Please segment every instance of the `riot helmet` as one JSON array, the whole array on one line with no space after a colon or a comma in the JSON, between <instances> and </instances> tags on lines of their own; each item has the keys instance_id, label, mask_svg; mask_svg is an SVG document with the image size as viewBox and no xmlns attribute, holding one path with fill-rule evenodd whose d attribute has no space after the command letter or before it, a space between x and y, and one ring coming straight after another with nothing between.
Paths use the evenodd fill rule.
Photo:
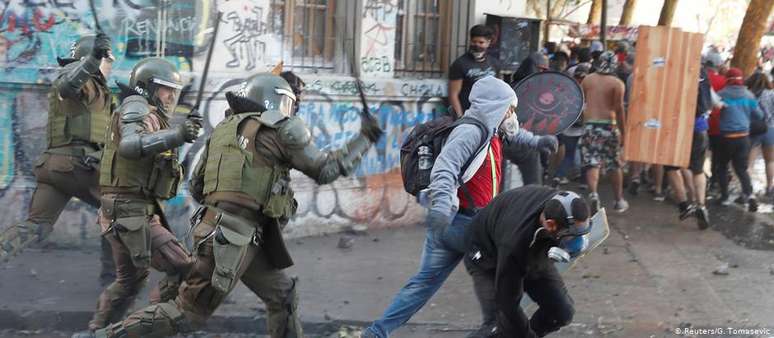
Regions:
<instances>
[{"instance_id":1,"label":"riot helmet","mask_svg":"<svg viewBox=\"0 0 774 338\"><path fill-rule=\"evenodd\" d=\"M89 35L84 35L74 42L71 45L69 52L65 57L57 58L58 63L62 66L79 60L84 57L88 56L91 53L95 43L96 35L91 34ZM115 61L115 58L111 51L109 51L106 57L110 62Z\"/></svg>"},{"instance_id":2,"label":"riot helmet","mask_svg":"<svg viewBox=\"0 0 774 338\"><path fill-rule=\"evenodd\" d=\"M235 92L227 92L226 97L229 103L230 108L236 113L253 112L268 112L276 114L282 117L289 117L293 115L295 110L294 105L296 97L291 86L286 80L279 76L269 73L260 73L247 78Z\"/></svg>"},{"instance_id":3,"label":"riot helmet","mask_svg":"<svg viewBox=\"0 0 774 338\"><path fill-rule=\"evenodd\" d=\"M148 102L165 114L170 114L174 112L183 86L180 74L174 65L165 59L153 57L144 59L137 63L130 74L129 85L136 93L146 98Z\"/></svg>"}]
</instances>

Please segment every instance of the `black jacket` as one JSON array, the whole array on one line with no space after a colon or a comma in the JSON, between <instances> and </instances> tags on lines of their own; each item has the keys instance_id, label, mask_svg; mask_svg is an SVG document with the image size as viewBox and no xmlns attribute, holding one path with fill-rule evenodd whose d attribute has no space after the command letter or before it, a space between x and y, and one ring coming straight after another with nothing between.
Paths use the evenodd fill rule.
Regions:
<instances>
[{"instance_id":1,"label":"black jacket","mask_svg":"<svg viewBox=\"0 0 774 338\"><path fill-rule=\"evenodd\" d=\"M548 264L546 254L552 243L541 239L530 249L536 231L539 227L539 217L545 203L556 194L558 190L541 186L525 186L502 193L490 202L487 207L481 210L472 221L470 250L466 258L468 262L485 271L492 271L495 275L496 298L498 311L498 328L506 336L535 337L529 326L529 320L518 305L524 293L523 286L524 279L535 270L535 264ZM480 258L476 259L477 254Z\"/></svg>"}]
</instances>

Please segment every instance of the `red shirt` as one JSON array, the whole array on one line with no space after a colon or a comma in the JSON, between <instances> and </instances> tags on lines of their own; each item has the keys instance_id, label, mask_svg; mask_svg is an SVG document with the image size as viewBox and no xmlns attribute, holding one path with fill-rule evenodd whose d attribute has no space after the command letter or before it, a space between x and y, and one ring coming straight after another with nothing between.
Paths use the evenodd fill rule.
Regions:
<instances>
[{"instance_id":1,"label":"red shirt","mask_svg":"<svg viewBox=\"0 0 774 338\"><path fill-rule=\"evenodd\" d=\"M499 193L499 189L502 179L501 175L502 165L502 143L499 137L493 137L483 163L479 169L469 181L465 185L470 193L476 208L483 208ZM460 208L468 208L468 198L461 187L457 194L460 201Z\"/></svg>"},{"instance_id":2,"label":"red shirt","mask_svg":"<svg viewBox=\"0 0 774 338\"><path fill-rule=\"evenodd\" d=\"M716 93L722 90L726 85L728 79L724 76L719 74L714 70L708 68L707 72L710 82L712 88ZM719 126L720 122L720 109L713 108L708 121L709 124L708 135L715 136L719 136L720 134Z\"/></svg>"}]
</instances>

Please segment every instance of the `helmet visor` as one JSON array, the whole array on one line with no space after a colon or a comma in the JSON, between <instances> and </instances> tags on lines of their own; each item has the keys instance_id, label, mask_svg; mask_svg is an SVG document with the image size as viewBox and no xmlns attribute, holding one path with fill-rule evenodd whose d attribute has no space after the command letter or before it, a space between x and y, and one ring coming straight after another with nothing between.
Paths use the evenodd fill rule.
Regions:
<instances>
[{"instance_id":1,"label":"helmet visor","mask_svg":"<svg viewBox=\"0 0 774 338\"><path fill-rule=\"evenodd\" d=\"M156 88L155 96L161 108L168 113L173 113L176 107L183 87L179 84L161 79L154 79L151 80Z\"/></svg>"},{"instance_id":2,"label":"helmet visor","mask_svg":"<svg viewBox=\"0 0 774 338\"><path fill-rule=\"evenodd\" d=\"M295 110L294 107L295 101L295 96L292 91L280 88L275 88L275 93L280 95L280 100L278 109L282 115L287 116L292 116Z\"/></svg>"}]
</instances>

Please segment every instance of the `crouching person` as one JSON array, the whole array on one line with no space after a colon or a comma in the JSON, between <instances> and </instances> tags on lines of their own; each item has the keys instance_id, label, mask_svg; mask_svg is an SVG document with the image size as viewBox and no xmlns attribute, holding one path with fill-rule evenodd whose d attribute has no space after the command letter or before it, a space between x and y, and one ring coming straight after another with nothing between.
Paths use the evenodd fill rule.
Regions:
<instances>
[{"instance_id":1,"label":"crouching person","mask_svg":"<svg viewBox=\"0 0 774 338\"><path fill-rule=\"evenodd\" d=\"M475 292L482 304L494 307L483 312L497 313L495 317L470 337L542 337L571 323L574 313L574 302L568 293L562 278L553 263L557 253L566 259L584 250L588 242L585 237L589 230L589 210L586 202L575 193L539 186L527 186L508 191L499 195L476 215L470 227L470 249L465 258L466 268L473 278ZM540 306L529 320L519 305L525 293Z\"/></svg>"}]
</instances>

